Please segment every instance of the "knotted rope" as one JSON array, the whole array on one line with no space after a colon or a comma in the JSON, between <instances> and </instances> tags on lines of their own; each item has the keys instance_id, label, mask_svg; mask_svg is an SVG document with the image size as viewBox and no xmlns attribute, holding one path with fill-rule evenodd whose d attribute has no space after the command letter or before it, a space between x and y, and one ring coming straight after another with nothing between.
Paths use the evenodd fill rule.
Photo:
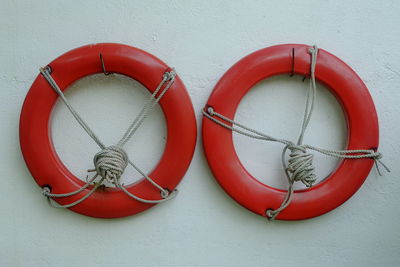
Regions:
<instances>
[{"instance_id":1,"label":"knotted rope","mask_svg":"<svg viewBox=\"0 0 400 267\"><path fill-rule=\"evenodd\" d=\"M297 182L301 182L308 188L313 186L317 179L314 172L313 159L313 155L306 150L312 150L328 156L345 159L352 159L371 158L375 161L375 165L379 175L381 175L379 165L383 166L386 171L390 172L389 168L381 161L382 154L371 149L349 150L331 150L319 148L305 144L302 144L305 133L313 112L316 95L316 89L315 70L318 52L318 48L315 46L308 51L311 55L311 76L309 89L307 92L305 110L301 130L297 143L284 139L278 139L250 128L224 116L216 112L212 106L202 110L202 114L209 119L217 124L230 130L251 138L267 141L277 142L285 145L281 155L282 164L288 183L288 190L279 208L274 210L270 209L266 210L266 215L269 220L274 220L278 214L288 206L292 200L294 191L293 183ZM289 149L289 158L286 163L285 155Z\"/></svg>"},{"instance_id":2,"label":"knotted rope","mask_svg":"<svg viewBox=\"0 0 400 267\"><path fill-rule=\"evenodd\" d=\"M289 144L288 148L291 152L289 155L288 166L286 167L287 171L291 174L291 179L294 183L300 181L308 187L310 187L315 183L316 179L316 175L314 173L313 159L313 155L307 152L305 148L300 146L290 145Z\"/></svg>"},{"instance_id":3,"label":"knotted rope","mask_svg":"<svg viewBox=\"0 0 400 267\"><path fill-rule=\"evenodd\" d=\"M161 99L174 82L176 74L173 69L164 73L161 81L150 97L147 100L144 106L117 144L106 147L74 108L70 104L61 90L51 75L51 68L48 66L44 68L40 68L40 72L50 85L60 97L63 102L77 121L85 131L96 143L102 149L94 157L93 161L95 168L87 171L96 173L90 180L87 176L87 183L77 190L69 193L55 194L51 193L51 188L47 186L43 188L43 194L47 197L49 202L53 207L68 208L77 205L86 199L95 192L98 187L102 185L105 180L114 185L135 200L146 203L160 203L168 200L176 196L177 190L171 192L159 185L135 165L129 158L123 147L130 139L142 124L154 107ZM121 182L120 179L125 170L129 164L154 186L160 190L161 199L151 200L144 199L130 193ZM85 195L76 201L65 205L58 205L50 199L55 198L69 197L80 193L86 189L91 183L95 186Z\"/></svg>"},{"instance_id":4,"label":"knotted rope","mask_svg":"<svg viewBox=\"0 0 400 267\"><path fill-rule=\"evenodd\" d=\"M98 175L104 178L109 182L115 184L119 179L123 173L128 164L128 156L126 152L119 146L110 146L105 148L99 152L95 155L93 160L95 168L96 169L88 171L96 171Z\"/></svg>"}]
</instances>

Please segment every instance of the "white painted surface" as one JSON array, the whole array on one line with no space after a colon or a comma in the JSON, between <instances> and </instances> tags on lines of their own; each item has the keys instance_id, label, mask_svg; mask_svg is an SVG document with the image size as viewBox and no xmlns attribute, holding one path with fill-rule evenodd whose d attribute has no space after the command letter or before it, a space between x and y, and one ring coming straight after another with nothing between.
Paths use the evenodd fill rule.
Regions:
<instances>
[{"instance_id":1,"label":"white painted surface","mask_svg":"<svg viewBox=\"0 0 400 267\"><path fill-rule=\"evenodd\" d=\"M400 196L399 165L396 161L400 151L399 143L400 55L398 44L400 40L399 19L400 5L396 1L223 1L90 1L11 1L3 0L0 9L0 117L1 127L0 138L2 146L0 175L2 182L0 189L0 266L294 266L400 266L400 260ZM199 141L191 166L179 187L180 193L176 199L136 216L114 220L102 220L85 217L69 211L49 208L26 168L19 149L18 122L22 102L40 67L59 55L75 47L94 42L119 42L145 49L176 68L187 87L199 120L200 111L218 79L237 60L255 50L280 43L314 43L340 57L356 70L370 89L379 114L381 135L381 150L393 173L380 177L373 171L361 189L344 205L324 216L301 222L269 222L239 206L226 195L214 180L207 165ZM70 100L107 142L111 142L119 137L131 118L138 110L146 92L129 79L97 76L80 80L68 94ZM302 104L305 85L297 78L279 78L259 84L243 101L235 117L272 134L294 138L298 132L301 108L292 108L290 104ZM83 177L86 169L91 167L92 156L97 150L75 123L62 105L58 105L54 113L53 133L55 145L60 156L74 173ZM279 162L279 146L259 143L235 135L235 144L243 162L261 181L284 188ZM337 149L343 145L343 118L331 97L321 89L317 110L306 140ZM146 170L151 170L161 154L165 129L162 113L158 110L128 145L131 156ZM322 178L333 168L335 161L318 160L318 172ZM95 111L105 116L106 120L101 121ZM287 103L282 102L286 96L292 96ZM108 104L105 110L100 111L101 104Z\"/></svg>"}]
</instances>

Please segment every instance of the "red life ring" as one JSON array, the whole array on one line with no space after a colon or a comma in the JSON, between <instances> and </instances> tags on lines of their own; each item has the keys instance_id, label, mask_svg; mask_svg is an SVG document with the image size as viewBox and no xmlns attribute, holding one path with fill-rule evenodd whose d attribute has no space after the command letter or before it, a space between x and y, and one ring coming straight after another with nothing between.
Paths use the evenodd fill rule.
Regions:
<instances>
[{"instance_id":1,"label":"red life ring","mask_svg":"<svg viewBox=\"0 0 400 267\"><path fill-rule=\"evenodd\" d=\"M54 193L73 192L85 184L72 174L60 160L55 151L49 131L50 115L58 96L42 75L38 75L27 95L22 108L20 120L20 143L22 152L27 165L32 175L40 187L50 185ZM128 76L140 82L151 92L156 88L168 66L156 57L142 50L122 44L103 43L101 44L87 45L68 52L51 62L52 76L63 91L67 89L69 85L81 78L90 75L103 72L99 59L100 52L105 57L108 71ZM174 189L183 177L192 159L196 141L196 123L193 108L188 94L182 82L177 76L172 86L163 97L160 102L167 124L167 140L161 160L149 176L157 183L170 191ZM155 205L142 203L132 199L119 189L107 188L103 191L98 189L88 199L70 209L78 213L93 217L112 218L127 216L141 212ZM160 199L160 192L146 180L142 180L127 186L128 192L148 199ZM54 199L61 205L78 200L91 189L87 188L82 192L74 196Z\"/></svg>"},{"instance_id":2,"label":"red life ring","mask_svg":"<svg viewBox=\"0 0 400 267\"><path fill-rule=\"evenodd\" d=\"M211 107L228 118L233 118L239 103L243 96L258 82L271 76L293 72L300 75L308 75L310 70L310 55L308 51L310 46L295 44L286 44L266 48L255 52L243 58L228 70L216 85L209 99L205 108ZM279 208L285 195L286 191L274 188L260 182L249 173L241 163L235 151L231 131L204 117L202 123L203 146L210 167L217 181L230 196L244 207L262 216L266 216L266 210ZM348 129L347 149L377 149L379 140L378 120L373 101L366 86L354 71L342 61L326 51L320 49L315 73L316 79L327 86L333 93L341 104L347 119ZM332 174L323 181L311 188L295 191L291 204L276 217L282 220L294 220L305 219L321 215L339 206L354 194L362 184L368 175L374 163L373 158L356 159L344 159ZM295 48L295 58L291 51Z\"/></svg>"}]
</instances>

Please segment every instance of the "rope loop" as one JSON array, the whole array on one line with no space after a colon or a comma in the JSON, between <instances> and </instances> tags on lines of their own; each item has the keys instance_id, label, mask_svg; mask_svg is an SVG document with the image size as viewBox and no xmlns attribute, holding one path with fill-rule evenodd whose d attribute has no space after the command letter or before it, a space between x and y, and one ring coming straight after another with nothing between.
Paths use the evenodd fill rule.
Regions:
<instances>
[{"instance_id":1,"label":"rope loop","mask_svg":"<svg viewBox=\"0 0 400 267\"><path fill-rule=\"evenodd\" d=\"M215 112L214 114L214 109L212 107L208 107L207 110L207 111L210 116L214 116Z\"/></svg>"},{"instance_id":2,"label":"rope loop","mask_svg":"<svg viewBox=\"0 0 400 267\"><path fill-rule=\"evenodd\" d=\"M371 157L375 160L379 160L382 159L383 155L379 152L377 152L373 151L373 156Z\"/></svg>"},{"instance_id":3,"label":"rope loop","mask_svg":"<svg viewBox=\"0 0 400 267\"><path fill-rule=\"evenodd\" d=\"M170 71L166 71L163 75L163 79L165 79L165 81L172 81L174 80L176 76L176 72L174 68L171 68Z\"/></svg>"},{"instance_id":4,"label":"rope loop","mask_svg":"<svg viewBox=\"0 0 400 267\"><path fill-rule=\"evenodd\" d=\"M48 186L44 186L42 189L42 194L47 197L48 197L51 191L51 190Z\"/></svg>"}]
</instances>

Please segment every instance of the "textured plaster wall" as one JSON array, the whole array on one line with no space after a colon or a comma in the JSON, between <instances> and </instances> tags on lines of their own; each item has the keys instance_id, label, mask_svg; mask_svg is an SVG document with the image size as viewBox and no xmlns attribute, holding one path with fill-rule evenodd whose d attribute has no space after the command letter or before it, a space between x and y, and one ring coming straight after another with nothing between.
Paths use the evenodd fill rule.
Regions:
<instances>
[{"instance_id":1,"label":"textured plaster wall","mask_svg":"<svg viewBox=\"0 0 400 267\"><path fill-rule=\"evenodd\" d=\"M400 42L399 18L400 6L398 1L128 1L17 1L3 0L0 4L0 140L1 144L0 231L0 266L345 266L400 266L400 203L399 158ZM96 42L119 42L138 47L152 53L175 68L185 83L200 122L200 111L217 81L230 66L242 57L260 48L281 43L297 43L316 44L341 58L354 68L369 88L379 115L381 136L380 147L392 172L379 178L374 169L361 189L341 207L321 217L299 222L269 222L239 206L226 195L212 177L203 154L200 137L190 169L179 186L180 194L176 199L135 216L113 220L102 220L85 217L66 210L50 209L28 171L20 153L18 137L18 119L23 100L40 67L46 64L59 55L75 47ZM139 84L127 78L98 75L81 80L70 89L67 96L107 143L115 142L140 108L147 93ZM241 103L236 118L273 135L294 139L298 133L307 84L301 83L301 77L289 78L285 76L272 79L257 85ZM84 177L97 150L61 104L55 108L52 130L56 151L71 171L80 177ZM324 147L341 148L345 145L345 122L339 106L330 93L320 86L316 111L305 141ZM234 135L235 145L243 163L259 180L277 187L286 187L279 161L280 145L261 143ZM165 125L162 113L158 108L126 148L144 170L149 171L156 165L164 145ZM316 155L317 174L322 179L332 171L337 161ZM132 181L139 177L129 170L125 178Z\"/></svg>"}]
</instances>

